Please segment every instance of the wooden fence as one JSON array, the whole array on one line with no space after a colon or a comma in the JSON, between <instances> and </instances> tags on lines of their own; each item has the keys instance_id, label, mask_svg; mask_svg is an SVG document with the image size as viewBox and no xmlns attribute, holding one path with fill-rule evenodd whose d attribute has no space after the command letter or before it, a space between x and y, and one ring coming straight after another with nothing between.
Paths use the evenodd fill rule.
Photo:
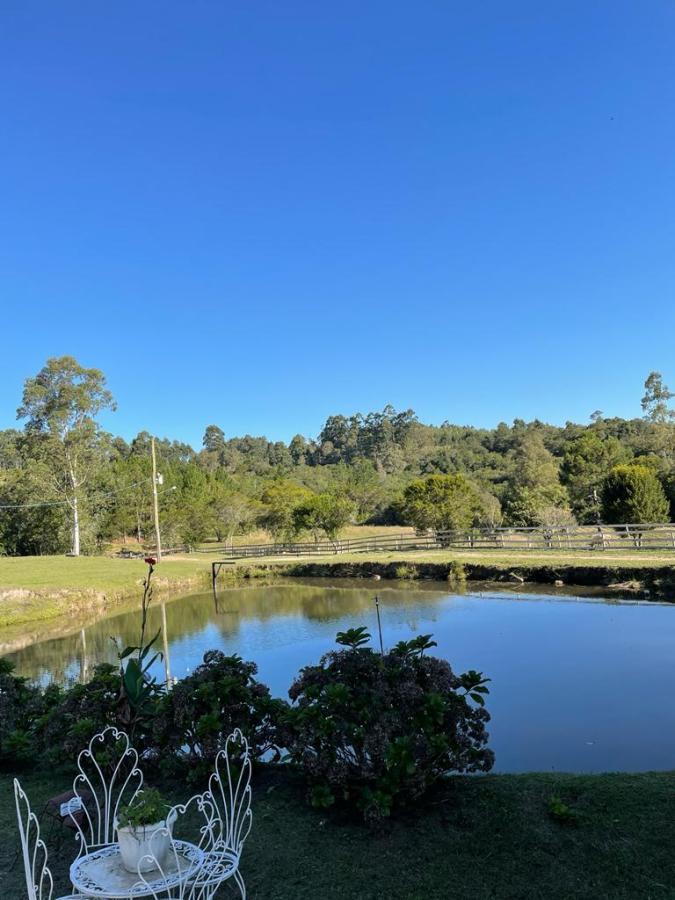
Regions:
<instances>
[{"instance_id":1,"label":"wooden fence","mask_svg":"<svg viewBox=\"0 0 675 900\"><path fill-rule=\"evenodd\" d=\"M198 549L192 552L205 553L218 553L222 559L240 559L285 556L312 556L372 552L451 549L474 550L541 551L675 551L675 524L666 523L644 524L627 524L587 526L488 528L473 529L465 532L443 531L376 536L345 540L262 544Z\"/></svg>"}]
</instances>

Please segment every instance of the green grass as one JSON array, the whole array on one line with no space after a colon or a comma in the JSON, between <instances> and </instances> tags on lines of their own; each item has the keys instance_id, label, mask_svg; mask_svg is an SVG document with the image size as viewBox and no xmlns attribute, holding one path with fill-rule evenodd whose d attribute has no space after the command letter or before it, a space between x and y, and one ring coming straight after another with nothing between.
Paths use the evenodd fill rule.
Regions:
<instances>
[{"instance_id":1,"label":"green grass","mask_svg":"<svg viewBox=\"0 0 675 900\"><path fill-rule=\"evenodd\" d=\"M413 535L415 530L408 526L354 525L346 525L340 533L340 540L349 540L378 537L394 537L399 534L404 535ZM240 546L266 544L274 544L274 538L265 530L259 529L240 535L235 535L232 541L232 546ZM214 540L198 545L203 548L212 549L219 546L224 548L225 544ZM312 539L305 536L305 539Z\"/></svg>"},{"instance_id":2,"label":"green grass","mask_svg":"<svg viewBox=\"0 0 675 900\"><path fill-rule=\"evenodd\" d=\"M350 553L313 555L304 557L260 557L239 560L240 565L253 565L262 560L306 561L347 563L354 562L424 562L447 563L454 560L481 565L491 565L504 567L565 565L591 567L621 567L650 568L675 565L675 553L650 551L573 551L483 550L453 550L387 551L383 552L373 551ZM213 559L220 558L214 553Z\"/></svg>"},{"instance_id":3,"label":"green grass","mask_svg":"<svg viewBox=\"0 0 675 900\"><path fill-rule=\"evenodd\" d=\"M593 900L646 900L675 897L675 817L672 812L675 798L675 773L585 776L542 774L457 779L441 792L436 792L419 812L390 822L380 834L371 834L359 823L309 809L302 803L302 790L283 773L256 773L254 777L253 830L243 853L242 868L251 900L330 900L349 897L353 900L544 900L574 898ZM0 787L0 869L5 897L25 897L21 861L15 859L17 837L10 778L2 776ZM69 779L46 773L20 776L37 812L47 799L69 788ZM60 891L68 893L67 868L75 849L65 843L60 854L52 854ZM549 812L551 797L557 797L575 812L574 822L559 821ZM171 800L186 799L187 787L159 785ZM54 845L54 831L47 842Z\"/></svg>"},{"instance_id":4,"label":"green grass","mask_svg":"<svg viewBox=\"0 0 675 900\"><path fill-rule=\"evenodd\" d=\"M141 581L148 569L143 560L128 560L94 556L71 557L59 556L42 556L38 557L0 557L0 588L23 588L31 590L58 590L66 588L77 590L91 589L108 591L123 590ZM209 561L200 557L163 561L156 568L156 581L182 578L208 569Z\"/></svg>"},{"instance_id":5,"label":"green grass","mask_svg":"<svg viewBox=\"0 0 675 900\"><path fill-rule=\"evenodd\" d=\"M142 560L127 560L103 557L87 557L43 556L39 557L0 557L0 627L45 620L56 616L82 611L121 600L137 592L148 569ZM210 560L201 556L182 559L164 560L157 566L154 581L159 590L190 588L200 584L207 584L210 571Z\"/></svg>"},{"instance_id":6,"label":"green grass","mask_svg":"<svg viewBox=\"0 0 675 900\"><path fill-rule=\"evenodd\" d=\"M0 628L18 627L25 623L34 623L65 615L83 615L133 596L138 591L147 568L142 560L130 560L100 556L84 557L46 556L42 557L0 557ZM448 563L455 560L507 570L521 566L573 566L613 568L626 567L643 570L673 565L675 554L649 551L492 551L422 550L334 554L306 557L269 557L239 560L234 568L253 569L260 565L281 563L280 570L297 563L307 562L324 563ZM192 590L209 584L211 562L220 558L217 554L195 554L166 559L156 568L155 583L159 590Z\"/></svg>"}]
</instances>

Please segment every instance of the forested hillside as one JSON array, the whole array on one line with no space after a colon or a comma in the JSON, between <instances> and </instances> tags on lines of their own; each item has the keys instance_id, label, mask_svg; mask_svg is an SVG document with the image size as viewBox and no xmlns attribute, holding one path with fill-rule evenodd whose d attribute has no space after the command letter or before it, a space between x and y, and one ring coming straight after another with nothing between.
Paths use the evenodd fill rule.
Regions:
<instances>
[{"instance_id":1,"label":"forested hillside","mask_svg":"<svg viewBox=\"0 0 675 900\"><path fill-rule=\"evenodd\" d=\"M413 410L398 411L386 406L381 412L329 416L317 437L297 435L288 444L260 437L228 435L226 422L206 426L201 449L166 438L157 440L160 509L165 542L194 544L263 528L276 539L337 534L348 523L407 524L422 528L508 524L517 525L670 520L675 504L675 426L669 403L672 396L658 373L651 373L645 384L641 417L628 420L593 414L589 424L568 423L563 427L519 420L487 430L445 422L437 427L419 421ZM152 475L149 433L142 432L129 443L100 429L96 419L102 409L115 405L100 371L82 368L71 356L50 360L36 377L27 379L18 415L21 428L0 431L0 550L6 554L42 554L68 551L97 552L113 542L131 540L152 544Z\"/></svg>"}]
</instances>

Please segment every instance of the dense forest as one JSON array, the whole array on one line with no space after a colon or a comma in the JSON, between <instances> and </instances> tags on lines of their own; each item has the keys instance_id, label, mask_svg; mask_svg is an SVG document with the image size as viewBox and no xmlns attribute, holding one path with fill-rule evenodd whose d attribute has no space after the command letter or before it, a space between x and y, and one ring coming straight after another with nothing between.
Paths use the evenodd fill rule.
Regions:
<instances>
[{"instance_id":1,"label":"dense forest","mask_svg":"<svg viewBox=\"0 0 675 900\"><path fill-rule=\"evenodd\" d=\"M254 436L233 437L217 423L206 426L201 449L165 438L156 440L161 521L165 544L196 544L212 539L221 540L262 528L277 540L337 535L347 523L409 524L419 528L469 528L477 526L669 521L675 510L675 415L669 405L672 396L659 373L653 371L645 382L641 416L628 420L593 413L588 424L567 423L562 427L517 419L488 430L445 422L438 426L421 423L413 410L398 411L389 406L376 413L329 416L317 438L296 435L288 444ZM22 427L0 431L0 552L11 555L98 552L120 541L153 545L151 435L143 431L129 443L102 430L96 419L102 410L115 407L102 372L81 367L73 357L51 358L35 377L27 378L17 416Z\"/></svg>"}]
</instances>

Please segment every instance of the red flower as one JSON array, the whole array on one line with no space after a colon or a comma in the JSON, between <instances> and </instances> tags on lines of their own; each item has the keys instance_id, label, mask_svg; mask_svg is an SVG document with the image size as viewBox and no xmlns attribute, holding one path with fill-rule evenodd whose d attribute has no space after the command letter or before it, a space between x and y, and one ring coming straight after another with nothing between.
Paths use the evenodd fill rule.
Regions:
<instances>
[{"instance_id":1,"label":"red flower","mask_svg":"<svg viewBox=\"0 0 675 900\"><path fill-rule=\"evenodd\" d=\"M155 557L154 557L149 556L145 558L144 562L150 566L154 566L155 565L157 561Z\"/></svg>"}]
</instances>

